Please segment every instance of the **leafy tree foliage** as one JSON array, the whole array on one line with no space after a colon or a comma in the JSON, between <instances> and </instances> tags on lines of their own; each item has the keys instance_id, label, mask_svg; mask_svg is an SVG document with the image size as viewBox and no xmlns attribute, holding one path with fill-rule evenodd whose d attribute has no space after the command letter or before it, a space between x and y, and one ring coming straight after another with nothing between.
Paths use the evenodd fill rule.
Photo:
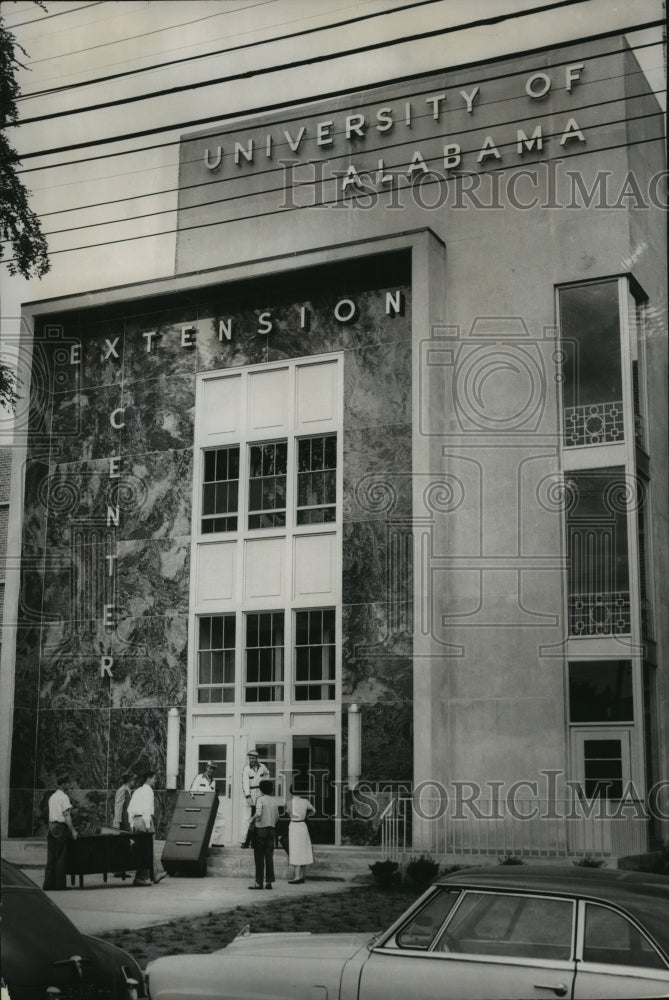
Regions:
<instances>
[{"instance_id":1,"label":"leafy tree foliage","mask_svg":"<svg viewBox=\"0 0 669 1000\"><path fill-rule=\"evenodd\" d=\"M11 275L18 274L27 279L34 276L41 278L50 268L46 243L37 215L30 209L28 201L29 194L16 171L20 158L9 142L5 133L8 126L18 121L17 101L20 92L16 77L17 70L24 67L17 56L17 50L25 56L25 51L6 27L0 15L0 240L0 261L8 244L12 249L12 258L6 262Z\"/></svg>"}]
</instances>

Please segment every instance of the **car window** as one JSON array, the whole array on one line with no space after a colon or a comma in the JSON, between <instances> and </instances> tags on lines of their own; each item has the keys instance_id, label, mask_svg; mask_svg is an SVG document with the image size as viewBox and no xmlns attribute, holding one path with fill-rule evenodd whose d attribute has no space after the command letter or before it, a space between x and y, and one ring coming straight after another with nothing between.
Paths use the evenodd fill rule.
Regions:
<instances>
[{"instance_id":1,"label":"car window","mask_svg":"<svg viewBox=\"0 0 669 1000\"><path fill-rule=\"evenodd\" d=\"M583 960L600 963L651 968L665 968L665 963L645 936L623 915L602 905L591 903L586 903Z\"/></svg>"},{"instance_id":2,"label":"car window","mask_svg":"<svg viewBox=\"0 0 669 1000\"><path fill-rule=\"evenodd\" d=\"M426 904L396 936L397 945L404 948L413 948L428 949L459 896L459 892L439 890L436 894L429 898Z\"/></svg>"},{"instance_id":3,"label":"car window","mask_svg":"<svg viewBox=\"0 0 669 1000\"><path fill-rule=\"evenodd\" d=\"M487 955L555 960L570 960L572 951L574 904L569 900L525 895L513 893L489 893L467 892L436 944L436 950Z\"/></svg>"}]
</instances>

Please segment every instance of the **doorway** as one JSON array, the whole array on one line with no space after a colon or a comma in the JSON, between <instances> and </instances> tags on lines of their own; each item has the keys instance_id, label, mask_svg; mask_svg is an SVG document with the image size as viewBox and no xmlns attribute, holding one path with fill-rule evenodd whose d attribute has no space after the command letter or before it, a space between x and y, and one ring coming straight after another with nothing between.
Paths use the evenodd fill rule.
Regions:
<instances>
[{"instance_id":1,"label":"doorway","mask_svg":"<svg viewBox=\"0 0 669 1000\"><path fill-rule=\"evenodd\" d=\"M335 777L335 737L293 736L292 760L293 784L296 792L309 800L315 809L315 814L310 821L311 838L314 843L327 844L335 844L335 809L336 799L334 783Z\"/></svg>"},{"instance_id":2,"label":"doorway","mask_svg":"<svg viewBox=\"0 0 669 1000\"><path fill-rule=\"evenodd\" d=\"M211 761L214 766L214 778L216 789L222 809L224 824L224 843L233 843L232 812L232 778L233 770L232 747L232 738L218 740L214 743L199 743L197 752L198 756L197 772L201 773L204 769L207 762ZM186 787L190 787L189 781Z\"/></svg>"}]
</instances>

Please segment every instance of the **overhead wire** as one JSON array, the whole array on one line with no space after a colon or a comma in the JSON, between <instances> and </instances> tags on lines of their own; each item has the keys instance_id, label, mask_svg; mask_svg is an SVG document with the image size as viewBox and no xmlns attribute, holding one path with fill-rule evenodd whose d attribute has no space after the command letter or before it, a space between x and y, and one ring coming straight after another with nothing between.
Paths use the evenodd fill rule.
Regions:
<instances>
[{"instance_id":1,"label":"overhead wire","mask_svg":"<svg viewBox=\"0 0 669 1000\"><path fill-rule=\"evenodd\" d=\"M27 21L22 22L18 22L11 24L7 22L5 25L8 30L12 31L16 28L32 24L40 24L45 20L61 16L72 13L77 13L88 8L100 6L104 0L96 0L96 2L87 3L77 7L70 6L67 9L50 14L46 14L42 17ZM26 11L32 8L28 7Z\"/></svg>"},{"instance_id":2,"label":"overhead wire","mask_svg":"<svg viewBox=\"0 0 669 1000\"><path fill-rule=\"evenodd\" d=\"M189 225L185 225L152 233L146 233L72 247L49 251L50 256L133 242L144 239L149 239L227 224L220 220L208 220L210 221ZM271 215L314 209L320 209L341 203L341 199L337 198L328 202L324 201L316 205L296 206L288 208L279 208L226 220L228 224L252 221L257 218L264 218ZM664 142L664 136L657 136L630 142L619 143L609 146L591 150L580 150L560 157L561 161L584 156L607 152L618 149L640 146L653 142ZM423 182L424 186L447 183L451 178L440 177L434 180ZM496 173L512 169L514 167L497 168ZM472 176L467 172L461 172L455 176ZM369 197L369 192L365 192L363 196ZM12 263L13 258L5 262ZM409 185L404 185L407 190Z\"/></svg>"},{"instance_id":3,"label":"overhead wire","mask_svg":"<svg viewBox=\"0 0 669 1000\"><path fill-rule=\"evenodd\" d=\"M84 157L41 166L32 166L17 170L18 174L24 175L30 173L110 159L121 156L128 156L179 145L185 140L180 136L176 139L128 149L105 153L95 156ZM233 114L219 114L211 118L188 122L182 125L164 126L158 130L163 132L178 131L183 127L214 121L222 123L252 115L295 107L295 101L286 101L238 111ZM486 78L482 78L481 83L495 82L518 74L519 70L513 70L506 73L498 73ZM374 90L409 80L415 77L401 77L379 82L374 86ZM314 101L324 100L329 98L342 96L341 91L335 91L314 96ZM650 42L633 47L632 52L661 45L661 42ZM292 121L299 120L303 115L279 121L276 125L288 124ZM552 64L548 68L566 65L569 60ZM609 35L619 35L618 30L598 37L609 37ZM227 134L219 129L212 136L219 136ZM610 55L621 54L622 48L613 51ZM570 44L581 44L585 39L580 39ZM18 159L23 160L32 154L25 154ZM206 134L195 137L199 139L207 138ZM424 77L423 73L415 76ZM234 128L233 135L239 128Z\"/></svg>"},{"instance_id":4,"label":"overhead wire","mask_svg":"<svg viewBox=\"0 0 669 1000\"><path fill-rule=\"evenodd\" d=\"M21 161L32 158L109 144L209 123L247 114L263 112L271 109L294 105L294 100L249 110L236 112L232 115L216 115L174 123L169 126L158 126L117 135L33 151L18 155ZM450 33L454 30L464 30L464 26L456 28L436 29L378 43L371 44L335 53L330 53L284 64L247 71L218 79L216 83L228 82L232 80L250 79L255 76L309 66L366 52L394 45ZM590 2L589 0L557 0L552 6L557 7ZM658 20L651 22L647 22L635 29L654 27L665 22ZM337 91L313 96L312 101L334 96ZM483 19L483 22L468 22L467 28L491 23L490 19ZM492 21L496 23L506 18L496 16ZM521 15L525 16L532 11L523 11ZM533 12L546 8L534 8ZM520 16L517 11L511 17Z\"/></svg>"},{"instance_id":5,"label":"overhead wire","mask_svg":"<svg viewBox=\"0 0 669 1000\"><path fill-rule=\"evenodd\" d=\"M83 211L129 201L162 196L196 188L199 189L234 181L244 180L243 174L233 177L219 177L193 184L168 188L157 191L123 197L86 205L40 213L41 218L77 211ZM174 210L170 208L123 217L121 219L94 222L57 230L44 231L45 236L122 222L129 222L163 214ZM599 108L626 101L625 96L618 96L606 101L577 105L565 110L565 114L573 115L595 107ZM365 156L383 152L386 156L394 150L415 144L415 140L410 139L402 141L365 149ZM247 197L246 193L228 198L217 199L188 206L189 210L196 207L208 207L220 203ZM504 120L495 122L495 130L526 121L526 115L518 118ZM459 140L471 133L482 131L483 126L477 125L466 129L458 129L457 134ZM265 169L254 171L253 176L256 180L264 174L276 173L278 168L275 164ZM590 83L608 83L623 76L619 74L612 76L597 78ZM479 110L488 109L495 104L504 102L501 99L483 102L477 106ZM349 153L345 152L337 155L331 155L327 158L330 163L349 157ZM259 195L273 193L282 188L273 188L254 192ZM635 116L635 121L661 114L661 112L654 112L648 115ZM631 121L631 117L606 122L602 125ZM417 114L411 118L414 123L430 116ZM432 142L443 137L438 135L425 140ZM335 131L331 133L333 139L344 133ZM276 143L274 151L281 145ZM552 111L553 116L560 112Z\"/></svg>"},{"instance_id":6,"label":"overhead wire","mask_svg":"<svg viewBox=\"0 0 669 1000\"><path fill-rule=\"evenodd\" d=\"M177 65L248 49L263 45L267 45L341 27L345 27L359 22L418 7L444 2L444 0L412 0L414 1L396 7L391 10L378 11L368 14L294 32L283 35L242 44L182 58L122 72L43 90L20 94L19 101L115 80L124 77L166 68L172 69ZM347 9L358 4L355 3L339 9Z\"/></svg>"}]
</instances>

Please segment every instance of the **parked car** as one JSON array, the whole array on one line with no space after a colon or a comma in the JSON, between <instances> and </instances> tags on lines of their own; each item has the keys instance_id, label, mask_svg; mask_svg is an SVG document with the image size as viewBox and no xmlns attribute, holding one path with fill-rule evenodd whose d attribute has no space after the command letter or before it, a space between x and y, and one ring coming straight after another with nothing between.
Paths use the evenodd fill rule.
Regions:
<instances>
[{"instance_id":1,"label":"parked car","mask_svg":"<svg viewBox=\"0 0 669 1000\"><path fill-rule=\"evenodd\" d=\"M81 933L55 903L29 878L14 865L2 858L1 867L2 903L1 916L1 976L12 1000L41 1000L48 996L59 997L63 1000L133 1000L146 996L141 968L129 954L113 945Z\"/></svg>"},{"instance_id":2,"label":"parked car","mask_svg":"<svg viewBox=\"0 0 669 1000\"><path fill-rule=\"evenodd\" d=\"M622 871L546 866L475 868L439 879L397 922L370 940L369 934L243 933L223 949L212 954L166 957L150 962L146 971L150 1000L201 1000L235 998L350 1000L452 1000L533 998L627 998L669 995L669 878Z\"/></svg>"}]
</instances>

